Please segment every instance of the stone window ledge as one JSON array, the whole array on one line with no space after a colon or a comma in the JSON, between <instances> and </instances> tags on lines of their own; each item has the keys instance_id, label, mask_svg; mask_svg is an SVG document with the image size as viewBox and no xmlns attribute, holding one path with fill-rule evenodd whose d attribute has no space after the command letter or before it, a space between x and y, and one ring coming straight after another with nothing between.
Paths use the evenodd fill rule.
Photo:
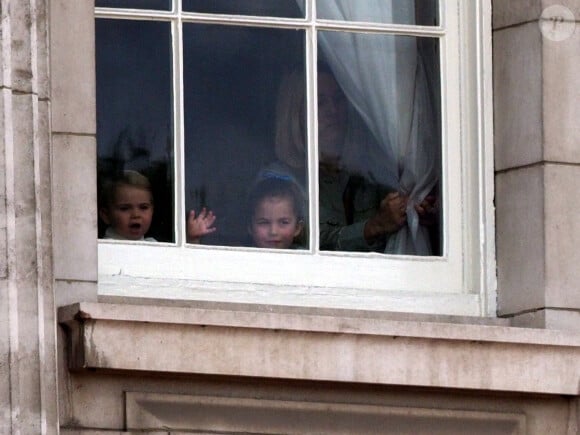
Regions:
<instances>
[{"instance_id":1,"label":"stone window ledge","mask_svg":"<svg viewBox=\"0 0 580 435\"><path fill-rule=\"evenodd\" d=\"M508 327L489 319L490 324L465 324L466 319L454 319L456 323L444 323L450 320L440 316L389 315L327 310L283 310L272 307L228 306L185 307L102 303L79 303L59 308L59 321L67 331L69 366L71 370L97 370L139 374L139 373L216 375L301 380L366 383L389 385L519 392L523 393L579 395L580 377L580 333Z\"/></svg>"}]
</instances>

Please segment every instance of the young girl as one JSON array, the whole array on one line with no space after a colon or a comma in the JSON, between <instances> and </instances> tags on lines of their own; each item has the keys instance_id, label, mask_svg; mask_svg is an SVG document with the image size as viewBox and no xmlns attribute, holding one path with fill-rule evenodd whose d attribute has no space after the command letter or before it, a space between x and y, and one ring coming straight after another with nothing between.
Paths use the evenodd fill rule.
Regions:
<instances>
[{"instance_id":1,"label":"young girl","mask_svg":"<svg viewBox=\"0 0 580 435\"><path fill-rule=\"evenodd\" d=\"M125 170L120 176L105 182L103 186L101 206L99 210L99 216L107 226L104 239L157 241L151 237L145 237L150 228L154 209L152 192L149 180L137 171ZM217 229L213 225L216 218L214 214L204 208L196 218L194 210L190 211L187 222L187 242L192 243L199 243L202 236L213 232Z\"/></svg>"},{"instance_id":2,"label":"young girl","mask_svg":"<svg viewBox=\"0 0 580 435\"><path fill-rule=\"evenodd\" d=\"M254 187L249 197L250 219L248 228L254 246L262 248L286 249L299 247L296 242L301 235L304 227L303 196L295 183L288 178L282 177L269 177L261 180Z\"/></svg>"}]
</instances>

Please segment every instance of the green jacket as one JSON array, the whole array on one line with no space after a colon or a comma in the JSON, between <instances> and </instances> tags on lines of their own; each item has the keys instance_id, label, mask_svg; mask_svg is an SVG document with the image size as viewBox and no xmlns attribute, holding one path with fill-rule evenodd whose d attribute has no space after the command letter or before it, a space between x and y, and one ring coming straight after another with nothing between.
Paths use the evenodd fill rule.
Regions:
<instances>
[{"instance_id":1,"label":"green jacket","mask_svg":"<svg viewBox=\"0 0 580 435\"><path fill-rule=\"evenodd\" d=\"M352 176L342 170L336 173L327 173L321 170L319 184L320 212L320 249L325 250L354 251L383 251L385 244L385 239L379 240L369 246L364 237L364 227L367 220L375 214L382 199L387 192L375 185L370 183L362 177ZM345 207L344 194L348 186L352 199L351 222L347 219L347 211Z\"/></svg>"}]
</instances>

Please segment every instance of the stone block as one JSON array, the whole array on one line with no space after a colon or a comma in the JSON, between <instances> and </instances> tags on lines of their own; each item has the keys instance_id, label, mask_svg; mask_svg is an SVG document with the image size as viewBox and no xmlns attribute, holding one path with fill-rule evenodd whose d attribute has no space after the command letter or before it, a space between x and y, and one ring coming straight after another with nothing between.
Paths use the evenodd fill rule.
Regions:
<instances>
[{"instance_id":1,"label":"stone block","mask_svg":"<svg viewBox=\"0 0 580 435\"><path fill-rule=\"evenodd\" d=\"M563 162L576 164L580 163L580 123L578 119L580 112L580 23L577 23L574 35L562 41L553 41L547 38L543 39L543 83L544 93L543 97L544 105L543 109L544 131L544 154L547 161ZM577 16L580 21L580 11Z\"/></svg>"},{"instance_id":2,"label":"stone block","mask_svg":"<svg viewBox=\"0 0 580 435\"><path fill-rule=\"evenodd\" d=\"M524 23L538 20L545 8L555 5L567 7L573 13L578 21L580 16L580 1L576 0L492 0L492 12L493 28L498 29Z\"/></svg>"},{"instance_id":3,"label":"stone block","mask_svg":"<svg viewBox=\"0 0 580 435\"><path fill-rule=\"evenodd\" d=\"M546 237L545 253L546 275L546 303L548 307L571 309L580 309L580 220L578 214L578 202L580 198L580 166L574 165L547 165L545 169L545 220L544 224Z\"/></svg>"},{"instance_id":4,"label":"stone block","mask_svg":"<svg viewBox=\"0 0 580 435\"><path fill-rule=\"evenodd\" d=\"M37 40L31 40L31 28L34 24L31 9L31 4L28 2L13 2L10 6L8 13L11 46L10 51L10 72L11 76L9 86L16 91L29 94L33 92L33 78L36 71L33 71L33 65L31 53Z\"/></svg>"},{"instance_id":5,"label":"stone block","mask_svg":"<svg viewBox=\"0 0 580 435\"><path fill-rule=\"evenodd\" d=\"M96 302L97 298L97 281L79 281L61 280L59 279L55 281L55 305L59 307L81 301L88 302L86 301Z\"/></svg>"},{"instance_id":6,"label":"stone block","mask_svg":"<svg viewBox=\"0 0 580 435\"><path fill-rule=\"evenodd\" d=\"M547 309L545 317L545 323L544 327L550 329L556 329L563 330L580 332L580 310L576 311L566 310L561 310Z\"/></svg>"},{"instance_id":7,"label":"stone block","mask_svg":"<svg viewBox=\"0 0 580 435\"><path fill-rule=\"evenodd\" d=\"M96 107L94 41L94 21L93 0L56 0L51 2L51 83L52 109L52 131L90 134L94 134L96 130Z\"/></svg>"},{"instance_id":8,"label":"stone block","mask_svg":"<svg viewBox=\"0 0 580 435\"><path fill-rule=\"evenodd\" d=\"M48 52L49 48L49 19L48 17L49 1L35 1L36 11L36 30L37 34L36 47L36 54L37 58L36 73L37 77L36 82L36 92L40 100L46 100L50 98L50 80L49 61L50 57Z\"/></svg>"},{"instance_id":9,"label":"stone block","mask_svg":"<svg viewBox=\"0 0 580 435\"><path fill-rule=\"evenodd\" d=\"M510 314L542 307L545 303L545 252L544 201L543 170L539 165L498 174L496 178L496 238L498 273L498 311L500 315Z\"/></svg>"},{"instance_id":10,"label":"stone block","mask_svg":"<svg viewBox=\"0 0 580 435\"><path fill-rule=\"evenodd\" d=\"M555 5L559 6L563 6L569 9L574 15L577 22L580 21L580 0L541 0L541 4L542 10L548 7Z\"/></svg>"},{"instance_id":11,"label":"stone block","mask_svg":"<svg viewBox=\"0 0 580 435\"><path fill-rule=\"evenodd\" d=\"M511 319L512 326L521 327L545 329L580 332L580 311L565 310L559 309L548 309L550 308L518 314Z\"/></svg>"},{"instance_id":12,"label":"stone block","mask_svg":"<svg viewBox=\"0 0 580 435\"><path fill-rule=\"evenodd\" d=\"M82 301L97 301L97 281L82 281L60 280L61 279L55 281L55 305L58 307Z\"/></svg>"},{"instance_id":13,"label":"stone block","mask_svg":"<svg viewBox=\"0 0 580 435\"><path fill-rule=\"evenodd\" d=\"M531 21L537 19L541 13L541 0L492 0L492 16L493 28L497 29Z\"/></svg>"},{"instance_id":14,"label":"stone block","mask_svg":"<svg viewBox=\"0 0 580 435\"><path fill-rule=\"evenodd\" d=\"M96 143L94 137L53 134L53 198L54 266L55 278L83 281L97 281L97 210L96 175Z\"/></svg>"},{"instance_id":15,"label":"stone block","mask_svg":"<svg viewBox=\"0 0 580 435\"><path fill-rule=\"evenodd\" d=\"M416 434L446 435L465 434L464 428L469 426L471 435L497 434L524 434L526 426L526 416L522 413L469 411L453 409L428 409L415 407L385 406L309 401L294 401L190 395L137 393L128 392L126 410L128 429L148 431L152 429L166 429L212 433L216 431L226 433L272 433L299 434L304 433L333 434L383 434L387 435Z\"/></svg>"},{"instance_id":16,"label":"stone block","mask_svg":"<svg viewBox=\"0 0 580 435\"><path fill-rule=\"evenodd\" d=\"M535 22L494 32L493 45L494 81L495 169L499 170L531 164L542 160L542 75L541 48L542 40L540 30Z\"/></svg>"}]
</instances>

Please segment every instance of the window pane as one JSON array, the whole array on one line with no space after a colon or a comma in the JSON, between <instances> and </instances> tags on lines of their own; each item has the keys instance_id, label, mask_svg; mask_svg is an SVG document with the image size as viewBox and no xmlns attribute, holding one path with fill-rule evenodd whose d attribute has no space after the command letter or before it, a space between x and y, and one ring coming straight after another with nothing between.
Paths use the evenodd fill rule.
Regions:
<instances>
[{"instance_id":1,"label":"window pane","mask_svg":"<svg viewBox=\"0 0 580 435\"><path fill-rule=\"evenodd\" d=\"M124 8L137 9L147 9L166 10L170 10L171 6L171 0L95 0L95 6L98 7Z\"/></svg>"},{"instance_id":2,"label":"window pane","mask_svg":"<svg viewBox=\"0 0 580 435\"><path fill-rule=\"evenodd\" d=\"M269 0L234 1L230 0L183 0L182 7L184 11L192 12L205 13L234 14L260 16L267 16L293 18L299 18L304 17L303 11L304 0L279 0L275 1Z\"/></svg>"},{"instance_id":3,"label":"window pane","mask_svg":"<svg viewBox=\"0 0 580 435\"><path fill-rule=\"evenodd\" d=\"M320 242L321 250L360 251L370 250L394 254L440 255L439 213L441 200L438 186L441 173L440 102L438 40L403 36L333 32L319 32L321 61L318 67L318 95Z\"/></svg>"},{"instance_id":4,"label":"window pane","mask_svg":"<svg viewBox=\"0 0 580 435\"><path fill-rule=\"evenodd\" d=\"M423 25L428 26L438 25L438 0L408 0L404 1L374 0L317 0L317 14L319 18L337 20L372 22L391 24Z\"/></svg>"},{"instance_id":5,"label":"window pane","mask_svg":"<svg viewBox=\"0 0 580 435\"><path fill-rule=\"evenodd\" d=\"M267 198L292 198L291 216L307 223L306 180L304 142L301 127L305 125L303 105L305 98L304 73L304 31L211 25L185 24L184 29L184 70L186 207L197 212L204 206L215 212L217 231L203 239L204 244L269 247L262 244L252 226L257 210ZM297 129L295 140L299 142L298 150L294 149L287 138L278 138L276 132L277 115L276 108L281 79L287 71L297 71L295 79L300 83L295 95L289 96L299 101L299 111L291 115ZM270 247L306 247L307 243L305 230L290 239L287 233L272 236L270 242L278 240L281 244ZM278 156L293 153L291 165L282 164ZM292 229L297 230L304 224L296 222ZM268 189L280 189L277 195ZM289 97L283 91L283 98Z\"/></svg>"},{"instance_id":6,"label":"window pane","mask_svg":"<svg viewBox=\"0 0 580 435\"><path fill-rule=\"evenodd\" d=\"M154 211L151 225L145 236L154 238L159 241L174 241L173 158L171 53L170 24L157 22L98 19L96 24L97 128L100 210L107 209L115 195L119 184L133 184L127 181L119 182L126 170L137 171L148 179L154 199ZM107 217L101 215L99 236L104 237ZM145 230L146 224L138 230Z\"/></svg>"}]
</instances>

